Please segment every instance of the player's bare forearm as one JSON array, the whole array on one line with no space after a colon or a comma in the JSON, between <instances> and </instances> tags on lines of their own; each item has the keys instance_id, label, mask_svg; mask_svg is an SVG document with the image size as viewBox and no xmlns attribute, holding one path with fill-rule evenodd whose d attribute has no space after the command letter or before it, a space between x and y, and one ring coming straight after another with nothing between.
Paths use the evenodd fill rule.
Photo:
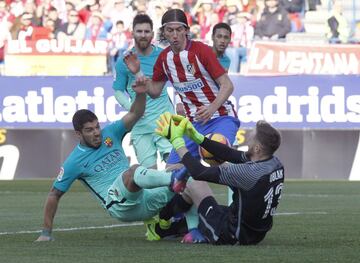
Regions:
<instances>
[{"instance_id":1,"label":"player's bare forearm","mask_svg":"<svg viewBox=\"0 0 360 263\"><path fill-rule=\"evenodd\" d=\"M138 93L132 105L131 106L130 110L122 119L127 130L131 130L132 128L135 124L143 115L145 111L146 101L146 94L144 93Z\"/></svg>"},{"instance_id":2,"label":"player's bare forearm","mask_svg":"<svg viewBox=\"0 0 360 263\"><path fill-rule=\"evenodd\" d=\"M165 81L158 81L148 80L146 84L147 89L147 93L150 97L154 99L159 97L165 84Z\"/></svg>"},{"instance_id":3,"label":"player's bare forearm","mask_svg":"<svg viewBox=\"0 0 360 263\"><path fill-rule=\"evenodd\" d=\"M64 193L54 188L52 188L48 195L45 205L44 212L44 220L43 229L45 229L51 231L53 226L53 221L57 210L58 204L60 199L63 194Z\"/></svg>"},{"instance_id":4,"label":"player's bare forearm","mask_svg":"<svg viewBox=\"0 0 360 263\"><path fill-rule=\"evenodd\" d=\"M230 97L233 92L234 88L232 83L228 75L226 74L221 75L216 81L220 87L219 92L216 98L212 103L212 105L215 109L216 110L222 105L223 105L226 100Z\"/></svg>"},{"instance_id":5,"label":"player's bare forearm","mask_svg":"<svg viewBox=\"0 0 360 263\"><path fill-rule=\"evenodd\" d=\"M44 211L44 219L42 232L36 241L39 242L46 241L50 241L54 240L52 236L53 221L57 210L58 204L60 199L63 194L64 193L54 188L52 188L49 193L45 204Z\"/></svg>"},{"instance_id":6,"label":"player's bare forearm","mask_svg":"<svg viewBox=\"0 0 360 263\"><path fill-rule=\"evenodd\" d=\"M143 115L145 111L146 101L146 94L144 93L140 94L137 94L133 104L132 105L130 109L130 113L131 112L135 114L137 118L141 118Z\"/></svg>"}]
</instances>

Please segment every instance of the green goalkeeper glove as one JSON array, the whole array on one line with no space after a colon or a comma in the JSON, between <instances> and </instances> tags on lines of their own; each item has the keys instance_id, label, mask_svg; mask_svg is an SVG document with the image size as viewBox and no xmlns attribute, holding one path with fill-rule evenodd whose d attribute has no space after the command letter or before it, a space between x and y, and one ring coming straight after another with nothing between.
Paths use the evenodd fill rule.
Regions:
<instances>
[{"instance_id":1,"label":"green goalkeeper glove","mask_svg":"<svg viewBox=\"0 0 360 263\"><path fill-rule=\"evenodd\" d=\"M180 148L185 146L185 142L183 138L184 130L185 132L186 121L187 119L176 122L172 119L172 117L171 113L167 112L159 116L161 117L156 121L157 123L157 127L155 131L157 134L168 139L175 149L176 151Z\"/></svg>"},{"instance_id":2,"label":"green goalkeeper glove","mask_svg":"<svg viewBox=\"0 0 360 263\"><path fill-rule=\"evenodd\" d=\"M172 115L172 119L176 122L179 123L182 121L186 120L186 125L184 134L192 140L197 144L201 144L204 140L204 135L203 135L197 131L193 125L188 119L183 116L179 115Z\"/></svg>"}]
</instances>

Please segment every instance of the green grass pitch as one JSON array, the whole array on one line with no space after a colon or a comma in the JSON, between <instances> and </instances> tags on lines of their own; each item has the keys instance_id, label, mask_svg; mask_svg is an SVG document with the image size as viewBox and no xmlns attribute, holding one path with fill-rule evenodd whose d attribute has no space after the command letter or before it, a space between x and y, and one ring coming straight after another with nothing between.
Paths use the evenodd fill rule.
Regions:
<instances>
[{"instance_id":1,"label":"green grass pitch","mask_svg":"<svg viewBox=\"0 0 360 263\"><path fill-rule=\"evenodd\" d=\"M33 242L37 237L42 224L43 205L52 181L46 180L25 180L21 181L0 181L0 263L51 262L73 262L77 263L106 262L167 262L171 263L206 262L321 262L360 262L360 182L330 181L286 181L279 209L272 230L261 244L249 247L231 246L189 245L182 244L177 240L153 242L146 241L144 235L144 226L139 222L134 225L120 226L122 223L108 216L89 193L81 185L76 183L69 192L62 198L55 221L54 242L38 243ZM212 186L216 197L224 204L226 199L226 188L219 186ZM111 228L103 228L112 225L119 225Z\"/></svg>"}]
</instances>

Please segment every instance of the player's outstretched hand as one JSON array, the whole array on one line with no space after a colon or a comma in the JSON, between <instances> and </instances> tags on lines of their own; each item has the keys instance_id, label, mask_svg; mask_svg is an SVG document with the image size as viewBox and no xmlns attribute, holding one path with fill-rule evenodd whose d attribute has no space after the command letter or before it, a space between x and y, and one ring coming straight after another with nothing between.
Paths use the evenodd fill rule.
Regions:
<instances>
[{"instance_id":1,"label":"player's outstretched hand","mask_svg":"<svg viewBox=\"0 0 360 263\"><path fill-rule=\"evenodd\" d=\"M182 121L184 121L186 125L185 128L184 134L196 143L199 144L201 144L204 140L204 135L203 135L197 131L193 125L188 119L183 116L179 115L172 115L172 119L173 119L175 123L179 123ZM186 121L183 120L185 119Z\"/></svg>"},{"instance_id":2,"label":"player's outstretched hand","mask_svg":"<svg viewBox=\"0 0 360 263\"><path fill-rule=\"evenodd\" d=\"M157 134L168 139L172 144L176 150L180 148L185 146L185 141L184 143L183 135L185 131L186 123L188 121L185 117L179 122L174 121L172 117L171 113L167 112L159 116L161 117L156 121L157 123L157 127L155 131Z\"/></svg>"},{"instance_id":3,"label":"player's outstretched hand","mask_svg":"<svg viewBox=\"0 0 360 263\"><path fill-rule=\"evenodd\" d=\"M145 76L139 76L141 77L137 77L132 86L133 90L138 94L142 94L147 92L147 86L146 84L148 80Z\"/></svg>"},{"instance_id":4,"label":"player's outstretched hand","mask_svg":"<svg viewBox=\"0 0 360 263\"><path fill-rule=\"evenodd\" d=\"M126 65L130 71L131 72L134 74L138 73L140 70L140 62L136 54L130 51L124 56L123 60Z\"/></svg>"},{"instance_id":5,"label":"player's outstretched hand","mask_svg":"<svg viewBox=\"0 0 360 263\"><path fill-rule=\"evenodd\" d=\"M35 241L36 242L52 241L54 241L54 239L51 235L50 231L44 230L43 230L40 235Z\"/></svg>"}]
</instances>

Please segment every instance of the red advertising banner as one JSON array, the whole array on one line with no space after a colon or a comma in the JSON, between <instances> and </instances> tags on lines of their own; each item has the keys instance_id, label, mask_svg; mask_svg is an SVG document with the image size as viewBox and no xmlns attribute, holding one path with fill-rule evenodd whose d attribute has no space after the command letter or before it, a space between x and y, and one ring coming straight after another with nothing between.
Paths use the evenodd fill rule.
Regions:
<instances>
[{"instance_id":1,"label":"red advertising banner","mask_svg":"<svg viewBox=\"0 0 360 263\"><path fill-rule=\"evenodd\" d=\"M255 76L293 75L305 74L324 75L356 75L360 74L360 45L310 45L293 44L274 42L255 42L250 50L247 69L243 74Z\"/></svg>"},{"instance_id":2,"label":"red advertising banner","mask_svg":"<svg viewBox=\"0 0 360 263\"><path fill-rule=\"evenodd\" d=\"M5 75L10 76L96 76L101 76L105 74L107 70L106 58L107 50L107 41L77 40L68 40L62 41L43 39L35 41L26 41L12 40L7 43L5 51Z\"/></svg>"}]
</instances>

